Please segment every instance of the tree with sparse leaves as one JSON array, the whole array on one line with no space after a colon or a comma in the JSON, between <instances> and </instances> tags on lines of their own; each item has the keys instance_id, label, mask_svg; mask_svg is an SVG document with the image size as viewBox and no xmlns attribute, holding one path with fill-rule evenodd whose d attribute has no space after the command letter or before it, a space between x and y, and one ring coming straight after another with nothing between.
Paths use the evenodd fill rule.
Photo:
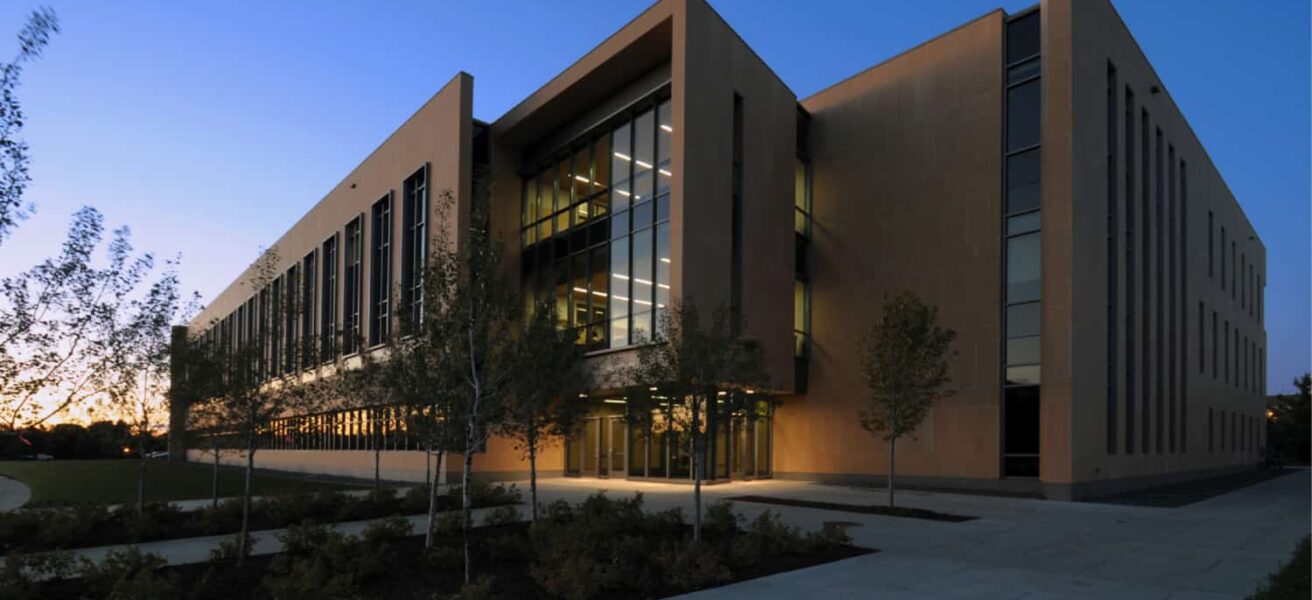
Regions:
<instances>
[{"instance_id":1,"label":"tree with sparse leaves","mask_svg":"<svg viewBox=\"0 0 1312 600\"><path fill-rule=\"evenodd\" d=\"M890 297L886 296L880 318L874 323L861 343L861 368L869 394L866 407L859 411L861 426L888 443L888 504L894 506L895 447L897 439L914 433L937 401L950 395L949 360L954 353L952 347L955 331L938 326L937 307L927 305L911 292L903 292Z\"/></svg>"},{"instance_id":2,"label":"tree with sparse leaves","mask_svg":"<svg viewBox=\"0 0 1312 600\"><path fill-rule=\"evenodd\" d=\"M189 385L198 386L200 401L192 408L210 420L213 433L238 441L245 454L245 479L242 497L242 523L239 538L238 565L250 553L249 520L253 487L253 473L259 438L266 433L273 419L309 410L321 404L325 386L304 384L298 371L279 368L271 351L277 335L276 323L286 322L288 310L295 310L292 303L276 301L267 292L279 274L279 258L275 248L262 253L250 270L244 285L261 299L255 339L238 342L235 335L207 340L204 335L195 341L203 350L191 354ZM216 322L211 329L221 330Z\"/></svg>"},{"instance_id":3,"label":"tree with sparse leaves","mask_svg":"<svg viewBox=\"0 0 1312 600\"><path fill-rule=\"evenodd\" d=\"M175 260L167 262L162 275L138 298L134 298L105 315L113 344L105 359L108 365L104 398L110 409L131 426L133 435L137 440L141 461L138 471L138 513L144 515L148 445L153 435L153 429L168 410L168 398L172 328L182 314L194 310L195 300L183 306Z\"/></svg>"},{"instance_id":4,"label":"tree with sparse leaves","mask_svg":"<svg viewBox=\"0 0 1312 600\"><path fill-rule=\"evenodd\" d=\"M546 300L535 305L517 341L514 353L514 375L496 431L515 441L516 446L529 461L531 514L535 523L538 516L537 475L537 455L545 445L566 435L573 430L587 405L576 397L585 386L582 351L575 332L558 327L553 302Z\"/></svg>"},{"instance_id":5,"label":"tree with sparse leaves","mask_svg":"<svg viewBox=\"0 0 1312 600\"><path fill-rule=\"evenodd\" d=\"M19 52L12 61L0 65L0 245L6 240L18 223L33 212L34 206L23 197L30 180L29 170L30 158L27 143L18 138L24 125L25 117L16 93L24 66L39 57L53 35L60 31L58 19L54 11L48 7L41 7L31 13L26 24L18 34Z\"/></svg>"},{"instance_id":6,"label":"tree with sparse leaves","mask_svg":"<svg viewBox=\"0 0 1312 600\"><path fill-rule=\"evenodd\" d=\"M765 372L762 350L757 342L736 332L731 326L729 310L718 308L708 323L703 323L695 304L691 302L677 301L660 315L661 322L650 343L638 348L637 364L622 375L630 388L627 418L632 424L657 433L671 434L690 439L692 446L694 493L694 540L700 540L702 519L701 489L706 463L708 420L726 417L741 409L754 399L769 401L769 395L763 393L769 382Z\"/></svg>"}]
</instances>

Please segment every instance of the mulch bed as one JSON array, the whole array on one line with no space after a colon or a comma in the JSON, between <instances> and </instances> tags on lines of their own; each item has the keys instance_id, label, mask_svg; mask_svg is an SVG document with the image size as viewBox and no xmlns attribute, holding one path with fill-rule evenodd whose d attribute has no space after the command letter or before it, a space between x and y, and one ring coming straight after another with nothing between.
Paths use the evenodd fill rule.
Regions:
<instances>
[{"instance_id":1,"label":"mulch bed","mask_svg":"<svg viewBox=\"0 0 1312 600\"><path fill-rule=\"evenodd\" d=\"M826 502L811 501L777 497L750 495L729 497L727 500L817 509L886 516L912 518L953 523L973 520L978 517L949 514L925 509L903 507L891 507L880 505L860 505Z\"/></svg>"},{"instance_id":2,"label":"mulch bed","mask_svg":"<svg viewBox=\"0 0 1312 600\"><path fill-rule=\"evenodd\" d=\"M1144 489L1102 498L1086 500L1090 502L1097 503L1169 508L1177 508L1208 499L1252 485L1295 472L1297 469L1264 468L1248 470L1230 474Z\"/></svg>"}]
</instances>

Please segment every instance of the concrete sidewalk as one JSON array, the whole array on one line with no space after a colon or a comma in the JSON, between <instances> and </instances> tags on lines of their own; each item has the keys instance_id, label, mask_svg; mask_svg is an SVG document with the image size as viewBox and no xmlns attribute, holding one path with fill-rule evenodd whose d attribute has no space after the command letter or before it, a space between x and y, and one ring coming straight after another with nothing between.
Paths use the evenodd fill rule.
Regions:
<instances>
[{"instance_id":1,"label":"concrete sidewalk","mask_svg":"<svg viewBox=\"0 0 1312 600\"><path fill-rule=\"evenodd\" d=\"M192 564L208 561L211 551L218 548L221 543L237 538L234 533L222 535L96 547L71 550L72 555L99 562L112 550L135 547L143 552L159 554L170 565ZM273 529L251 532L253 556L278 553L283 545L278 538L287 529ZM358 535L369 525L381 519L337 523L332 527L347 535ZM427 514L405 516L416 534L423 533L427 520ZM473 509L473 523L481 525L488 512L496 508ZM525 514L525 508L520 506L521 515ZM445 513L440 511L439 517Z\"/></svg>"},{"instance_id":2,"label":"concrete sidewalk","mask_svg":"<svg viewBox=\"0 0 1312 600\"><path fill-rule=\"evenodd\" d=\"M1267 575L1289 558L1297 541L1309 532L1312 477L1303 470L1184 507L1164 508L976 496L908 491L899 494L899 504L980 518L969 522L951 523L739 502L735 508L749 519L769 508L789 523L810 531L831 520L858 523L848 530L857 545L880 549L878 553L691 594L691 598L756 600L762 597L863 598L1050 598L1241 599L1252 593ZM863 489L786 481L756 481L704 486L705 502L728 496L754 494L853 504L884 504L883 489ZM650 510L680 506L691 515L691 486L613 480L601 484L615 495L643 492ZM538 483L543 498L576 501L598 489L597 480L551 479Z\"/></svg>"},{"instance_id":3,"label":"concrete sidewalk","mask_svg":"<svg viewBox=\"0 0 1312 600\"><path fill-rule=\"evenodd\" d=\"M29 501L31 496L31 490L29 486L17 480L4 476L0 476L0 512L4 512L14 510L21 507Z\"/></svg>"}]
</instances>

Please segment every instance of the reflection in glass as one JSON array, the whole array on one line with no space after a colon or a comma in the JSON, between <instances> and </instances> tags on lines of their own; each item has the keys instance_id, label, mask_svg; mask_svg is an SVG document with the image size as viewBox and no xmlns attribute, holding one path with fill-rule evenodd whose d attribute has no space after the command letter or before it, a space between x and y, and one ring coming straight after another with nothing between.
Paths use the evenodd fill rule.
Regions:
<instances>
[{"instance_id":1,"label":"reflection in glass","mask_svg":"<svg viewBox=\"0 0 1312 600\"><path fill-rule=\"evenodd\" d=\"M1006 301L1010 303L1030 301L1040 299L1040 233L1032 233L1007 239L1007 290Z\"/></svg>"}]
</instances>

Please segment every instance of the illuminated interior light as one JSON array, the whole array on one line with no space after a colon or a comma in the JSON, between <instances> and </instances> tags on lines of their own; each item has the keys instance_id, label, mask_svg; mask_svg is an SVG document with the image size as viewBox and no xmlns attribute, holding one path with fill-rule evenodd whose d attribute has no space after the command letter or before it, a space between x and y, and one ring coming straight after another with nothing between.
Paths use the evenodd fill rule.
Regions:
<instances>
[{"instance_id":1,"label":"illuminated interior light","mask_svg":"<svg viewBox=\"0 0 1312 600\"><path fill-rule=\"evenodd\" d=\"M634 282L646 285L650 285L654 282L641 278L636 278L636 277L632 279Z\"/></svg>"},{"instance_id":2,"label":"illuminated interior light","mask_svg":"<svg viewBox=\"0 0 1312 600\"><path fill-rule=\"evenodd\" d=\"M673 130L671 125L662 124L660 127L662 130L668 133L672 133Z\"/></svg>"},{"instance_id":3,"label":"illuminated interior light","mask_svg":"<svg viewBox=\"0 0 1312 600\"><path fill-rule=\"evenodd\" d=\"M619 152L613 152L614 156L621 159L626 161L630 161L633 160L629 156Z\"/></svg>"},{"instance_id":4,"label":"illuminated interior light","mask_svg":"<svg viewBox=\"0 0 1312 600\"><path fill-rule=\"evenodd\" d=\"M633 302L634 302L641 305L647 306L651 306L653 304L649 301L647 301L640 299L634 299Z\"/></svg>"},{"instance_id":5,"label":"illuminated interior light","mask_svg":"<svg viewBox=\"0 0 1312 600\"><path fill-rule=\"evenodd\" d=\"M572 288L574 292L583 293L588 293L588 289L578 287L574 287Z\"/></svg>"},{"instance_id":6,"label":"illuminated interior light","mask_svg":"<svg viewBox=\"0 0 1312 600\"><path fill-rule=\"evenodd\" d=\"M649 391L657 391L658 389L657 387L653 386L651 387L649 387Z\"/></svg>"},{"instance_id":7,"label":"illuminated interior light","mask_svg":"<svg viewBox=\"0 0 1312 600\"><path fill-rule=\"evenodd\" d=\"M668 170L661 168L663 169L658 169L658 172L662 175L668 177L672 177L672 173Z\"/></svg>"},{"instance_id":8,"label":"illuminated interior light","mask_svg":"<svg viewBox=\"0 0 1312 600\"><path fill-rule=\"evenodd\" d=\"M607 292L596 291L592 291L591 293L596 296L602 297L606 297L607 296Z\"/></svg>"},{"instance_id":9,"label":"illuminated interior light","mask_svg":"<svg viewBox=\"0 0 1312 600\"><path fill-rule=\"evenodd\" d=\"M627 404L626 400L618 399L606 399L602 402L612 404Z\"/></svg>"},{"instance_id":10,"label":"illuminated interior light","mask_svg":"<svg viewBox=\"0 0 1312 600\"><path fill-rule=\"evenodd\" d=\"M622 190L616 189L615 192L626 197L631 197L631 195L629 192Z\"/></svg>"},{"instance_id":11,"label":"illuminated interior light","mask_svg":"<svg viewBox=\"0 0 1312 600\"><path fill-rule=\"evenodd\" d=\"M670 289L670 286L666 284L659 284L658 282L657 287L663 289Z\"/></svg>"},{"instance_id":12,"label":"illuminated interior light","mask_svg":"<svg viewBox=\"0 0 1312 600\"><path fill-rule=\"evenodd\" d=\"M671 259L666 257L662 257L658 259L663 263L667 263L667 264L671 263Z\"/></svg>"},{"instance_id":13,"label":"illuminated interior light","mask_svg":"<svg viewBox=\"0 0 1312 600\"><path fill-rule=\"evenodd\" d=\"M641 160L635 160L635 164L646 169L652 169L653 165Z\"/></svg>"},{"instance_id":14,"label":"illuminated interior light","mask_svg":"<svg viewBox=\"0 0 1312 600\"><path fill-rule=\"evenodd\" d=\"M627 281L630 279L627 275L620 274L615 272L612 276L612 277Z\"/></svg>"},{"instance_id":15,"label":"illuminated interior light","mask_svg":"<svg viewBox=\"0 0 1312 600\"><path fill-rule=\"evenodd\" d=\"M617 295L613 295L612 298L622 301L629 301L629 298L624 296Z\"/></svg>"},{"instance_id":16,"label":"illuminated interior light","mask_svg":"<svg viewBox=\"0 0 1312 600\"><path fill-rule=\"evenodd\" d=\"M591 183L591 180L587 178L580 175L574 175L574 179L581 182L586 183Z\"/></svg>"}]
</instances>

